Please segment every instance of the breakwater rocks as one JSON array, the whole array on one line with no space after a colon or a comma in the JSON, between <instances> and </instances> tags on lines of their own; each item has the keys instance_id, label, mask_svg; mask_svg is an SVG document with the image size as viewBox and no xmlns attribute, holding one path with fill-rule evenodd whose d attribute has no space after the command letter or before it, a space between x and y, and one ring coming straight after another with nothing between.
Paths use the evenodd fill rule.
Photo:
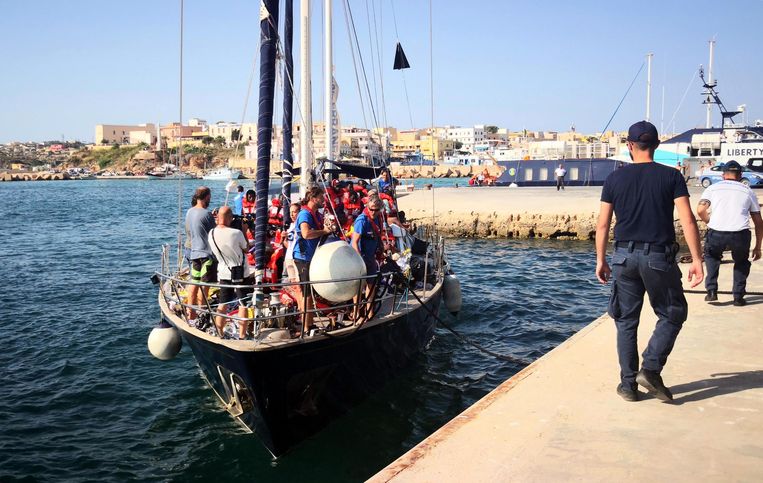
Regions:
<instances>
[{"instance_id":1,"label":"breakwater rocks","mask_svg":"<svg viewBox=\"0 0 763 483\"><path fill-rule=\"evenodd\" d=\"M417 166L413 165L397 166L393 166L390 168L393 176L397 178L454 178L471 177L487 170L490 176L498 177L505 169L499 166L468 166L446 165L440 165L429 165Z\"/></svg>"},{"instance_id":2,"label":"breakwater rocks","mask_svg":"<svg viewBox=\"0 0 763 483\"><path fill-rule=\"evenodd\" d=\"M63 180L69 180L70 176L66 173L33 172L5 172L0 174L0 181L40 181Z\"/></svg>"}]
</instances>

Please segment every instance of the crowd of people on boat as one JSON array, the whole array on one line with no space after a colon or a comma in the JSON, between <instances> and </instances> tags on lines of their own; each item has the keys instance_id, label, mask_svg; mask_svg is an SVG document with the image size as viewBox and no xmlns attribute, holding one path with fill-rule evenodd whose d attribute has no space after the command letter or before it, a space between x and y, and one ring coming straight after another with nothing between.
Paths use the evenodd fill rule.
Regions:
<instances>
[{"instance_id":1,"label":"crowd of people on boat","mask_svg":"<svg viewBox=\"0 0 763 483\"><path fill-rule=\"evenodd\" d=\"M344 240L359 254L365 265L367 275L377 275L381 263L393 254L404 250L404 239L408 226L403 212L398 211L394 193L395 179L385 170L380 177L372 180L335 179L321 186L315 185L309 188L300 202L288 205L289 216L284 218L281 197L276 195L269 201L266 240L266 264L262 284L308 282L311 261L319 245L327 239ZM211 190L203 185L195 190L185 221L186 233L185 256L189 266L191 283L187 288L187 316L190 324L196 324L202 308L209 307L210 288L207 284L218 284L216 316L213 321L218 335L223 336L232 316L236 316L238 334L227 334L244 340L252 334L251 316L245 302L255 287L255 214L258 201L255 191L239 186L231 206L223 205L210 212ZM293 303L305 314L302 333L313 327L313 297L302 293L303 283L283 287L281 291L287 302ZM367 279L365 294L369 296L373 288L371 280ZM356 306L353 317L359 317L364 311Z\"/></svg>"}]
</instances>

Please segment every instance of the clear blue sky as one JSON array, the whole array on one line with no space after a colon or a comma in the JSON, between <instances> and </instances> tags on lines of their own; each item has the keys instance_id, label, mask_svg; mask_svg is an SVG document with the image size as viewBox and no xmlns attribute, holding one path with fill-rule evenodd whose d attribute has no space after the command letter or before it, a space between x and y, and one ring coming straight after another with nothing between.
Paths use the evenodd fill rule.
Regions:
<instances>
[{"instance_id":1,"label":"clear blue sky","mask_svg":"<svg viewBox=\"0 0 763 483\"><path fill-rule=\"evenodd\" d=\"M708 64L708 39L716 37L715 71L722 100L730 108L746 102L750 121L763 118L763 48L760 35L763 6L762 0L601 2L584 0L535 2L434 0L434 120L437 125L493 124L512 129L565 130L574 123L580 132L596 132L603 128L649 51L654 53L653 72L652 120L660 128L664 87L664 124L668 123L699 64ZM0 142L20 140L78 139L92 143L96 124L166 123L178 119L179 1L160 0L123 2L38 0L33 2L4 2L0 19ZM185 87L184 120L196 116L211 121L241 119L248 80L258 41L258 2L237 0L206 1L188 0L185 6ZM420 0L350 0L369 77L371 70L366 4L372 5L382 20L384 83L388 124L401 128L424 127L430 125L429 53L429 1ZM343 1L335 0L334 26L336 75L340 88L339 108L343 125L364 125L350 53ZM620 130L645 116L646 74L645 67L611 126ZM677 132L704 124L704 107L700 103L700 83L696 77L674 122ZM396 35L392 14L393 1L398 34L413 68L404 72L412 107L406 105L401 72L391 70ZM323 117L321 46L313 45L314 120ZM313 0L313 34L321 35L322 1ZM255 122L257 101L255 85L245 121ZM299 57L297 40L294 45L296 66Z\"/></svg>"}]
</instances>

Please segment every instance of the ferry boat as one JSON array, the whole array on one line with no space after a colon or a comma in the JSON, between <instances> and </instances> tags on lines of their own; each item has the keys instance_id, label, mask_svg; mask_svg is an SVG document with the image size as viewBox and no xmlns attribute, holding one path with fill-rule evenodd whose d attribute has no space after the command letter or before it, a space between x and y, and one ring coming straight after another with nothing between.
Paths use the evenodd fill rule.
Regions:
<instances>
[{"instance_id":1,"label":"ferry boat","mask_svg":"<svg viewBox=\"0 0 763 483\"><path fill-rule=\"evenodd\" d=\"M498 161L497 164L505 168L503 172L494 183L498 186L553 186L557 183L554 171L560 164L566 169L565 186L601 186L611 172L624 165L623 161L610 158L591 158L589 159L544 159L528 160Z\"/></svg>"},{"instance_id":2,"label":"ferry boat","mask_svg":"<svg viewBox=\"0 0 763 483\"><path fill-rule=\"evenodd\" d=\"M202 179L207 180L223 180L240 179L243 173L239 170L226 167L222 167L209 171L202 176Z\"/></svg>"}]
</instances>

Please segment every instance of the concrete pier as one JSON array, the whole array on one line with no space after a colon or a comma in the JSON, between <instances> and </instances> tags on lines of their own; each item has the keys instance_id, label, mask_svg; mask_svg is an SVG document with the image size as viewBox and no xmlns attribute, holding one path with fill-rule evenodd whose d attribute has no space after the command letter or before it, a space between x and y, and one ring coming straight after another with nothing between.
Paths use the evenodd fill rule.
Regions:
<instances>
[{"instance_id":1,"label":"concrete pier","mask_svg":"<svg viewBox=\"0 0 763 483\"><path fill-rule=\"evenodd\" d=\"M418 190L399 199L400 209L405 211L408 220L421 224L436 222L438 231L447 236L457 237L498 238L568 238L593 241L600 204L601 187L568 187L562 191L557 191L555 187L467 187L457 188L435 188L431 190ZM691 208L695 209L704 188L693 186L689 187ZM678 237L682 234L680 223L675 222ZM700 229L704 229L704 224L700 221Z\"/></svg>"},{"instance_id":2,"label":"concrete pier","mask_svg":"<svg viewBox=\"0 0 763 483\"><path fill-rule=\"evenodd\" d=\"M674 395L673 403L664 403L642 392L640 402L625 402L614 392L620 376L616 357L614 321L604 315L565 342L514 376L373 477L372 482L566 481L760 481L763 474L763 314L763 295L748 295L746 307L733 307L730 295L719 295L719 301L710 305L703 301L704 294L688 293L689 315L662 376ZM657 319L646 304L640 325L639 346L642 351ZM748 292L763 292L763 261L754 262L748 284ZM731 290L731 264L721 265L720 290Z\"/></svg>"}]
</instances>

